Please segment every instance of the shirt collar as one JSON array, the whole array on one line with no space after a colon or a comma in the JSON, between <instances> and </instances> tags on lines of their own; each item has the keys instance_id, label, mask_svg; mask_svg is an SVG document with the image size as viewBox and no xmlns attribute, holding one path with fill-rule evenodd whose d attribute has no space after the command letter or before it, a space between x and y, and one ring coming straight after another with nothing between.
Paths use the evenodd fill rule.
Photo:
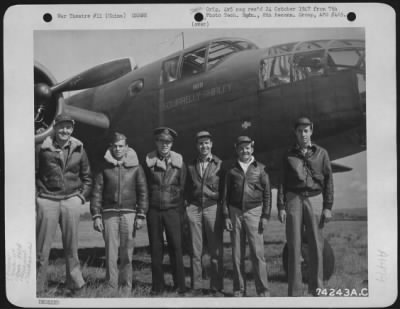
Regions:
<instances>
[{"instance_id":1,"label":"shirt collar","mask_svg":"<svg viewBox=\"0 0 400 309\"><path fill-rule=\"evenodd\" d=\"M310 150L314 152L315 152L316 148L316 145L311 142L306 146L306 152L310 151ZM297 143L296 143L293 148L296 152L302 153L302 149L305 149L303 148Z\"/></svg>"},{"instance_id":2,"label":"shirt collar","mask_svg":"<svg viewBox=\"0 0 400 309\"><path fill-rule=\"evenodd\" d=\"M62 149L69 148L71 145L71 139L68 140L64 145L65 146L60 146L57 142L55 138L53 141L53 143L54 147L58 149Z\"/></svg>"},{"instance_id":3,"label":"shirt collar","mask_svg":"<svg viewBox=\"0 0 400 309\"><path fill-rule=\"evenodd\" d=\"M243 162L238 159L237 162L240 164L244 165L248 165L252 164L255 160L254 156L251 156L251 158L247 163Z\"/></svg>"},{"instance_id":4,"label":"shirt collar","mask_svg":"<svg viewBox=\"0 0 400 309\"><path fill-rule=\"evenodd\" d=\"M203 160L199 155L198 159L198 162L211 162L213 158L213 156L210 152L210 154L208 154L206 158Z\"/></svg>"}]
</instances>

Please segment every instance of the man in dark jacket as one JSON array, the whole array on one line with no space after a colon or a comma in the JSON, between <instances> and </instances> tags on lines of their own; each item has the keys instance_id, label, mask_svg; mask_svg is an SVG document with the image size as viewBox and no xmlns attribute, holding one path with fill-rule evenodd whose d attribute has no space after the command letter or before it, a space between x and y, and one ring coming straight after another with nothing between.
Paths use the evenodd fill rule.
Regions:
<instances>
[{"instance_id":1,"label":"man in dark jacket","mask_svg":"<svg viewBox=\"0 0 400 309\"><path fill-rule=\"evenodd\" d=\"M55 134L46 138L42 144L36 159L36 186L37 190L36 213L37 283L37 291L44 291L47 286L47 267L51 245L59 222L60 224L66 261L66 286L73 293L81 289L85 283L80 268L80 262L78 258L78 226L83 207L82 206L90 196L92 184L90 167L87 156L82 143L71 135L74 128L74 121L70 116L60 115L55 118L54 127Z\"/></svg>"},{"instance_id":2,"label":"man in dark jacket","mask_svg":"<svg viewBox=\"0 0 400 309\"><path fill-rule=\"evenodd\" d=\"M304 226L309 250L309 261L308 292L312 295L316 295L316 288L322 288L323 282L323 243L322 230L323 224L331 219L331 210L333 203L333 182L331 166L327 151L321 147L311 142L311 137L313 130L313 124L308 118L302 117L295 122L294 129L297 143L285 154L281 179L278 191L278 202L279 218L282 223L286 223L286 232L288 248L288 296L303 296L301 264L301 246Z\"/></svg>"},{"instance_id":3,"label":"man in dark jacket","mask_svg":"<svg viewBox=\"0 0 400 309\"><path fill-rule=\"evenodd\" d=\"M211 263L211 270L210 291L213 296L224 296L223 291L223 272L222 249L223 226L222 207L221 202L222 196L221 192L223 188L221 184L223 179L221 166L222 162L218 157L212 154L212 137L210 133L206 131L201 131L196 135L197 145L199 156L188 164L188 170L186 194L186 198L188 205L186 209L190 227L192 246L192 283L194 291L193 296L202 295L202 263L203 241L203 233L206 236Z\"/></svg>"},{"instance_id":4,"label":"man in dark jacket","mask_svg":"<svg viewBox=\"0 0 400 309\"><path fill-rule=\"evenodd\" d=\"M164 279L164 273L162 268L164 240L163 235L164 229L167 239L174 285L178 293L182 295L186 292L182 247L182 216L184 209L184 201L183 197L186 175L186 168L181 155L175 152L171 151L172 144L177 135L175 131L166 127L161 127L154 130L154 134L156 139L156 150L147 154L145 171L148 184L149 196L149 209L147 218L150 247L152 262L152 295L157 295L163 292L165 288Z\"/></svg>"},{"instance_id":5,"label":"man in dark jacket","mask_svg":"<svg viewBox=\"0 0 400 309\"><path fill-rule=\"evenodd\" d=\"M264 253L264 242L263 231L270 217L271 207L271 191L269 177L265 170L265 166L253 158L254 146L254 141L247 136L239 136L235 145L238 161L234 163L232 167L227 170L225 181L223 211L225 218L225 225L227 230L231 232L232 249L234 276L233 282L234 294L235 297L241 297L246 295L246 286L244 270L244 258L246 242L244 238L247 235L250 251L250 255L257 294L261 297L270 296L268 285L267 268Z\"/></svg>"},{"instance_id":6,"label":"man in dark jacket","mask_svg":"<svg viewBox=\"0 0 400 309\"><path fill-rule=\"evenodd\" d=\"M148 195L146 179L143 169L140 165L135 151L129 147L126 140L126 136L120 133L115 133L112 138L110 148L106 151L102 168L95 178L93 192L90 207L94 222L94 229L103 233L105 242L106 260L106 278L108 285L114 288L121 286L123 295L126 296L130 294L132 286L132 256L134 248L134 231L142 227L145 219L148 207ZM118 251L118 242L120 259L119 272L117 267Z\"/></svg>"}]
</instances>

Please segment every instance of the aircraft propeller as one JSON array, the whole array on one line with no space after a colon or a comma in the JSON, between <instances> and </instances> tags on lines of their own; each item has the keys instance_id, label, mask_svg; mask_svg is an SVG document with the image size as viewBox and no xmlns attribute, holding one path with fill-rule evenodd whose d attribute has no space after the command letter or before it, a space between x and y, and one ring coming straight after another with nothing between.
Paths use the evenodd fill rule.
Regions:
<instances>
[{"instance_id":1,"label":"aircraft propeller","mask_svg":"<svg viewBox=\"0 0 400 309\"><path fill-rule=\"evenodd\" d=\"M54 114L55 108L51 106L54 102L55 96L65 91L73 91L96 87L112 81L132 71L133 67L130 58L124 58L98 65L63 81L54 85L48 85L48 79L41 80L40 82L35 83L34 89L35 101L35 128L36 134L44 135L42 133L48 129L51 124L51 122L56 115Z\"/></svg>"}]
</instances>

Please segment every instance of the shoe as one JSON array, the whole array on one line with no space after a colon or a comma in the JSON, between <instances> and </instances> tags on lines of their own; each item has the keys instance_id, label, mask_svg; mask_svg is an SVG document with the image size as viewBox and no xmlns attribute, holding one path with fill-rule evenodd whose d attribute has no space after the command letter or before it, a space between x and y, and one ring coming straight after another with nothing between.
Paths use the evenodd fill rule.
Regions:
<instances>
[{"instance_id":1,"label":"shoe","mask_svg":"<svg viewBox=\"0 0 400 309\"><path fill-rule=\"evenodd\" d=\"M244 297L245 295L245 293L244 292L239 290L240 291L234 291L233 296L234 297Z\"/></svg>"},{"instance_id":2,"label":"shoe","mask_svg":"<svg viewBox=\"0 0 400 309\"><path fill-rule=\"evenodd\" d=\"M186 289L179 289L176 291L176 295L180 297L185 297L186 295Z\"/></svg>"},{"instance_id":3,"label":"shoe","mask_svg":"<svg viewBox=\"0 0 400 309\"><path fill-rule=\"evenodd\" d=\"M267 290L264 291L258 294L258 297L270 297L270 292Z\"/></svg>"},{"instance_id":4,"label":"shoe","mask_svg":"<svg viewBox=\"0 0 400 309\"><path fill-rule=\"evenodd\" d=\"M131 287L127 286L124 286L119 288L119 293L121 297L129 297L131 294Z\"/></svg>"},{"instance_id":5,"label":"shoe","mask_svg":"<svg viewBox=\"0 0 400 309\"><path fill-rule=\"evenodd\" d=\"M163 294L164 292L164 290L151 290L150 292L150 296L159 296Z\"/></svg>"},{"instance_id":6,"label":"shoe","mask_svg":"<svg viewBox=\"0 0 400 309\"><path fill-rule=\"evenodd\" d=\"M85 291L86 283L79 288L67 288L66 293L65 291L65 296L68 297L82 297L83 295L84 289Z\"/></svg>"},{"instance_id":7,"label":"shoe","mask_svg":"<svg viewBox=\"0 0 400 309\"><path fill-rule=\"evenodd\" d=\"M212 297L225 297L225 295L223 291L221 290L211 290L210 293Z\"/></svg>"},{"instance_id":8,"label":"shoe","mask_svg":"<svg viewBox=\"0 0 400 309\"><path fill-rule=\"evenodd\" d=\"M191 296L194 297L199 297L204 295L202 290L200 289L193 289L191 292Z\"/></svg>"}]
</instances>

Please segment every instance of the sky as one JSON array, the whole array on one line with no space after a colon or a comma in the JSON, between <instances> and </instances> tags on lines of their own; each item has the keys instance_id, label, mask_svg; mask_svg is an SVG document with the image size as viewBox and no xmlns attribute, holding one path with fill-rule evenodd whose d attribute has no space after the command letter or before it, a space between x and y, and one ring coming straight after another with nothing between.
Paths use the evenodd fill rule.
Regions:
<instances>
[{"instance_id":1,"label":"sky","mask_svg":"<svg viewBox=\"0 0 400 309\"><path fill-rule=\"evenodd\" d=\"M35 31L34 36L34 58L51 72L58 82L97 65L115 59L131 57L139 67L166 56L189 46L212 38L223 37L237 37L249 40L260 47L267 47L278 44L306 40L329 39L365 39L364 28L330 28L318 29L314 28L306 29L295 28L297 29L204 29L148 30L69 30ZM341 208L367 207L367 190L366 167L367 156L365 152L337 160L335 162L352 167L352 172L334 174L335 196L335 202L334 207Z\"/></svg>"}]
</instances>

